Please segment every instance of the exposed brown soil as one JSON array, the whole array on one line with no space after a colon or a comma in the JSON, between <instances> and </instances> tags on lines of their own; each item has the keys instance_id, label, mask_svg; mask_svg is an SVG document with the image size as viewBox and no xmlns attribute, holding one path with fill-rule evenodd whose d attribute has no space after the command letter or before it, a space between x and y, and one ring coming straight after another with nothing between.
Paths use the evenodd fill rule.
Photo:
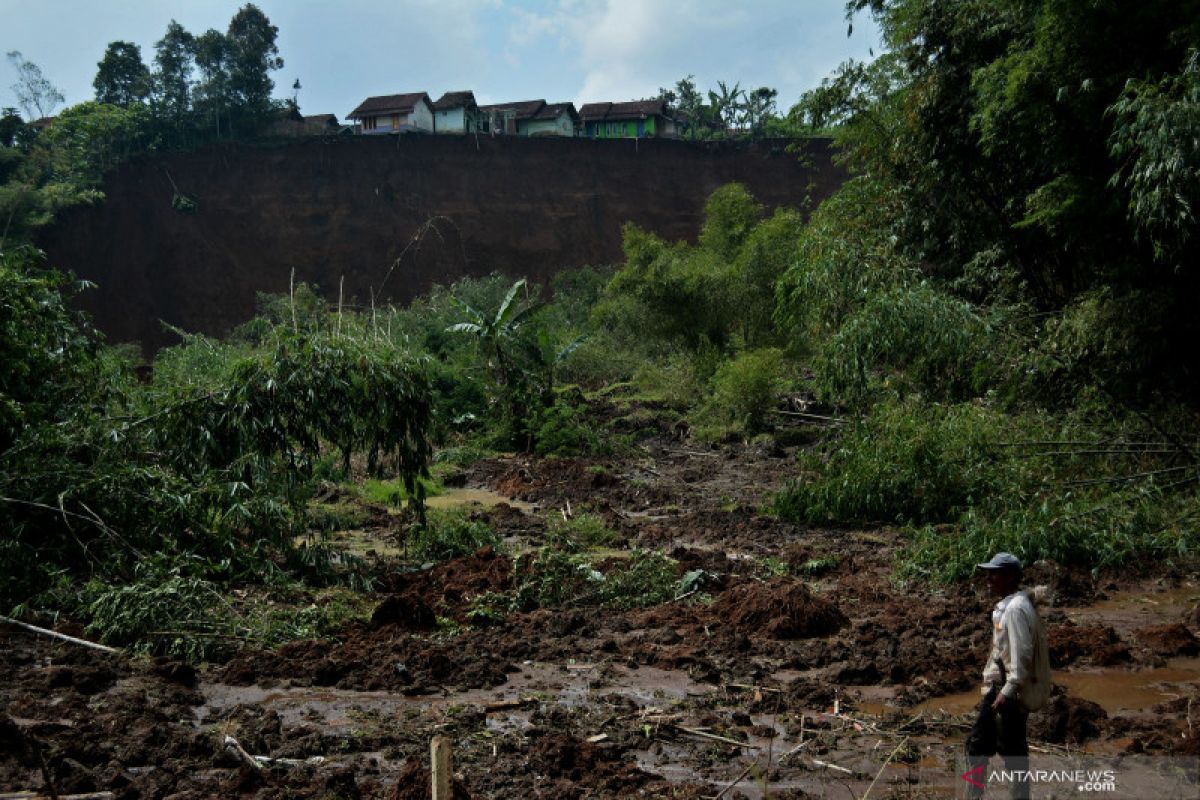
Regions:
<instances>
[{"instance_id":1,"label":"exposed brown soil","mask_svg":"<svg viewBox=\"0 0 1200 800\"><path fill-rule=\"evenodd\" d=\"M223 145L192 152L149 155L122 166L105 178L105 202L66 214L39 241L54 266L97 284L80 300L112 342L139 341L150 351L176 340L159 320L192 332L219 336L254 315L257 293L286 293L290 276L315 286L334 303L342 286L347 304L408 300L461 278L501 272L545 282L559 269L618 262L621 258L621 227L627 220L670 240L693 239L700 230L705 199L721 185L739 180L767 207L801 207L829 196L846 178L828 140L810 140L803 160L784 141L705 145L672 140L616 141L514 137L342 137L273 146ZM175 189L196 199L195 213L180 213L171 205Z\"/></svg>"},{"instance_id":2,"label":"exposed brown soil","mask_svg":"<svg viewBox=\"0 0 1200 800\"><path fill-rule=\"evenodd\" d=\"M735 791L754 798L769 783L772 797L818 795L841 780L860 797L899 737L907 737L915 755L886 768L895 786L951 780L972 697L958 718L914 709L916 703L961 692L974 694L987 650L991 601L976 584L944 588L896 584L891 577L901 538L896 532L799 528L754 510L786 474L786 458L733 444L714 451L664 435L646 442L647 456L634 459L492 459L468 469L469 482L563 514L567 506L600 514L632 545L661 548L685 570L707 572L698 593L650 607L620 611L586 604L501 614L484 626L473 624L468 612L482 594L511 592L515 557L488 549L423 570L383 573L370 621L343 628L334 639L294 642L272 651L244 650L226 663L198 670L179 662L107 655L0 628L0 790L42 789L42 758L58 792L110 790L118 797L427 797L429 737L447 734L455 743L456 798L712 797L759 758ZM1036 564L1030 577L1065 589L1059 607L1045 609L1055 673L1103 678L1107 670L1125 679L1167 665L1162 693L1135 710L1111 711L1061 688L1030 722L1030 738L1048 748L1064 745L1107 753L1196 754L1200 717L1195 633L1185 575L1131 581ZM479 513L518 550L544 541L545 519L501 504ZM250 770L224 746L228 734L252 754L284 759ZM623 559L607 553L597 566L611 575L624 568ZM831 776L816 761L847 766L854 774ZM803 738L810 743L797 756L779 760Z\"/></svg>"}]
</instances>

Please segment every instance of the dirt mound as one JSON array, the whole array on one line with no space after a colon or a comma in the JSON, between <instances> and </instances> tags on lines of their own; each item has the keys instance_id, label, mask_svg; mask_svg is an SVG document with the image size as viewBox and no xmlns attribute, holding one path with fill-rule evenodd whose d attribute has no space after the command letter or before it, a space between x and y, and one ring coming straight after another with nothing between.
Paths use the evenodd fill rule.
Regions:
<instances>
[{"instance_id":1,"label":"dirt mound","mask_svg":"<svg viewBox=\"0 0 1200 800\"><path fill-rule=\"evenodd\" d=\"M432 608L419 596L410 593L403 595L392 595L385 598L375 609L371 618L371 624L376 627L393 626L408 630L425 631L435 630L437 626L436 616Z\"/></svg>"},{"instance_id":2,"label":"dirt mound","mask_svg":"<svg viewBox=\"0 0 1200 800\"><path fill-rule=\"evenodd\" d=\"M1078 662L1091 663L1098 666L1107 666L1130 661L1131 655L1128 646L1120 640L1115 630L1110 626L1066 624L1048 626L1047 635L1051 666L1057 670Z\"/></svg>"},{"instance_id":3,"label":"dirt mound","mask_svg":"<svg viewBox=\"0 0 1200 800\"><path fill-rule=\"evenodd\" d=\"M415 606L426 604L435 614L458 618L470 601L485 592L504 592L511 584L512 562L509 557L497 553L490 545L471 555L440 563L430 569L411 573L394 574L384 581L384 588L388 592L408 598L405 602Z\"/></svg>"},{"instance_id":4,"label":"dirt mound","mask_svg":"<svg viewBox=\"0 0 1200 800\"><path fill-rule=\"evenodd\" d=\"M1106 724L1108 717L1107 712L1096 703L1059 693L1053 696L1044 708L1029 716L1029 735L1031 739L1060 744L1070 743L1075 744L1086 742L1099 736Z\"/></svg>"},{"instance_id":5,"label":"dirt mound","mask_svg":"<svg viewBox=\"0 0 1200 800\"><path fill-rule=\"evenodd\" d=\"M1191 656L1200 653L1200 641L1182 623L1169 624L1145 627L1134 631L1134 635L1141 644L1157 655L1165 657L1184 656Z\"/></svg>"},{"instance_id":6,"label":"dirt mound","mask_svg":"<svg viewBox=\"0 0 1200 800\"><path fill-rule=\"evenodd\" d=\"M713 605L711 610L715 618L745 631L778 639L794 639L827 636L837 632L848 623L846 616L832 603L814 596L801 582L788 578L776 578L766 583L750 583L728 589Z\"/></svg>"}]
</instances>

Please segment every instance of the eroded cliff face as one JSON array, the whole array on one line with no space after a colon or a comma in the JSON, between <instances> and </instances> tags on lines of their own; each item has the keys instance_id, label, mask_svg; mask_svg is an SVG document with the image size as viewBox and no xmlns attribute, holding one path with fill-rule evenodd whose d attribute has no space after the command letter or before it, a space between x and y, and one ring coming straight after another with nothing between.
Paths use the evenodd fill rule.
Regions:
<instances>
[{"instance_id":1,"label":"eroded cliff face","mask_svg":"<svg viewBox=\"0 0 1200 800\"><path fill-rule=\"evenodd\" d=\"M159 321L190 331L220 336L253 315L257 292L286 293L293 269L295 280L317 285L325 296L336 301L341 280L346 304L401 302L460 277L501 272L542 282L563 268L620 262L621 224L631 221L668 239L694 239L702 223L704 202L713 189L738 180L769 208L814 203L829 195L846 177L831 161L831 146L824 140L808 142L803 159L778 141L711 148L678 141L625 141L409 136L314 140L274 148L238 146L148 158L123 166L105 183L106 202L70 213L40 241L52 265L98 284L80 300L112 342L140 342L149 352L175 340ZM181 213L172 206L173 185L196 200L195 213Z\"/></svg>"}]
</instances>

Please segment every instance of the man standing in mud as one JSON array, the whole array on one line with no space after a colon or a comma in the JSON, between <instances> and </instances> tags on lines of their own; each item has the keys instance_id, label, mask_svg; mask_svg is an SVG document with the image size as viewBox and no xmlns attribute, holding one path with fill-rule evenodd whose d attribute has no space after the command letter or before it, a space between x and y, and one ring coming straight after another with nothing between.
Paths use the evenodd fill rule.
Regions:
<instances>
[{"instance_id":1,"label":"man standing in mud","mask_svg":"<svg viewBox=\"0 0 1200 800\"><path fill-rule=\"evenodd\" d=\"M1014 555L1002 552L977 567L985 573L990 593L1000 598L992 612L992 646L983 673L983 697L976 720L966 742L967 797L980 797L987 780L987 764L992 755L1002 755L1005 772L1027 773L1029 769L1027 734L1028 713L1042 707L1048 698L1050 690L1050 669L1045 630L1035 607L1046 595L1045 587L1023 591L1019 589L1022 577L1022 564ZM1010 783L1010 797L1016 799L1030 798L1029 780L1016 779Z\"/></svg>"}]
</instances>

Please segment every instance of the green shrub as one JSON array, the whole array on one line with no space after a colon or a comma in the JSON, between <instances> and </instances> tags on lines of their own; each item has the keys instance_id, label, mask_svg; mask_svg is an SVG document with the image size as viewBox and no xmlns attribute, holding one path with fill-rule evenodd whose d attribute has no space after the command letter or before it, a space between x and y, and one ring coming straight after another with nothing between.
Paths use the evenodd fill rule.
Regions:
<instances>
[{"instance_id":1,"label":"green shrub","mask_svg":"<svg viewBox=\"0 0 1200 800\"><path fill-rule=\"evenodd\" d=\"M870 523L886 521L943 522L951 519L990 492L1002 491L1019 478L1019 465L998 462L997 443L1004 441L1010 429L1002 414L976 404L941 406L914 400L876 405L865 419L851 423L819 452L802 454L800 464L807 477L789 486L775 500L775 510L787 519L812 523Z\"/></svg>"},{"instance_id":2,"label":"green shrub","mask_svg":"<svg viewBox=\"0 0 1200 800\"><path fill-rule=\"evenodd\" d=\"M710 382L711 394L697 414L697 432L702 438L717 439L730 432L752 435L763 430L766 426L768 412L775 406L786 384L782 351L774 348L745 351L719 367Z\"/></svg>"},{"instance_id":3,"label":"green shrub","mask_svg":"<svg viewBox=\"0 0 1200 800\"><path fill-rule=\"evenodd\" d=\"M574 456L596 453L602 448L602 442L594 427L590 425L582 410L560 398L554 404L536 411L530 424L537 454L545 456Z\"/></svg>"},{"instance_id":4,"label":"green shrub","mask_svg":"<svg viewBox=\"0 0 1200 800\"><path fill-rule=\"evenodd\" d=\"M471 518L467 512L455 509L437 509L428 512L425 524L416 526L409 534L407 541L409 555L419 560L440 561L470 555L486 545L497 546L500 539L484 521Z\"/></svg>"},{"instance_id":5,"label":"green shrub","mask_svg":"<svg viewBox=\"0 0 1200 800\"><path fill-rule=\"evenodd\" d=\"M1167 494L1152 486L1076 496L1069 492L1051 492L1024 502L1012 497L992 498L965 513L953 527L926 526L910 531L910 541L900 557L900 576L948 583L970 577L977 565L999 551L1013 552L1027 564L1046 559L1097 570L1118 568L1128 571L1174 563L1195 563L1200 551L1200 502L1194 493Z\"/></svg>"},{"instance_id":6,"label":"green shrub","mask_svg":"<svg viewBox=\"0 0 1200 800\"><path fill-rule=\"evenodd\" d=\"M967 303L924 284L872 293L861 308L849 317L825 346L817 363L818 386L825 399L862 404L881 380L894 383L893 390L903 393L907 387L939 399L964 399L988 387L1001 368L996 360L1003 351L988 319Z\"/></svg>"},{"instance_id":7,"label":"green shrub","mask_svg":"<svg viewBox=\"0 0 1200 800\"><path fill-rule=\"evenodd\" d=\"M613 569L605 577L601 598L604 604L623 609L646 607L671 600L676 594L679 587L678 564L658 551L634 550L625 566L619 569Z\"/></svg>"},{"instance_id":8,"label":"green shrub","mask_svg":"<svg viewBox=\"0 0 1200 800\"><path fill-rule=\"evenodd\" d=\"M164 570L157 566L140 571L132 582L112 586L94 579L83 587L79 600L90 621L86 630L108 644L132 647L135 651L169 655L191 661L205 660L221 650L228 651L232 640L220 638L233 627L233 613L211 581L181 575L178 568Z\"/></svg>"},{"instance_id":9,"label":"green shrub","mask_svg":"<svg viewBox=\"0 0 1200 800\"><path fill-rule=\"evenodd\" d=\"M586 512L580 513L569 519L565 519L559 514L552 512L547 519L548 540L556 546L573 551L583 549L609 547L620 538L618 533L607 526L603 518L598 515Z\"/></svg>"}]
</instances>

